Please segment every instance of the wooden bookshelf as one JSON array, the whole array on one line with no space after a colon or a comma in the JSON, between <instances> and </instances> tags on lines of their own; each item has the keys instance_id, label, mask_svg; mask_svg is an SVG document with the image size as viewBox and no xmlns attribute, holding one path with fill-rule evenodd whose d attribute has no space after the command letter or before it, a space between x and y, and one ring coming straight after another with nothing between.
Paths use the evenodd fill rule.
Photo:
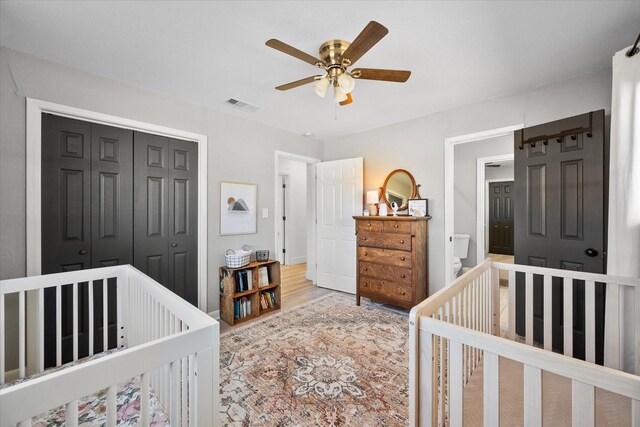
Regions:
<instances>
[{"instance_id":1,"label":"wooden bookshelf","mask_svg":"<svg viewBox=\"0 0 640 427\"><path fill-rule=\"evenodd\" d=\"M281 305L281 294L280 283L281 279L280 270L280 262L273 260L261 262L252 262L246 266L239 268L231 268L224 266L219 268L220 288L220 315L223 320L230 325L237 324L254 318L267 313L280 309ZM245 317L239 318L235 318L234 307L234 300L245 297L251 302L251 313ZM252 275L251 282L251 289L245 290L240 292L236 292L237 272L250 270ZM261 291L267 291L274 292L276 302L275 306L263 309L260 303ZM269 283L267 286L259 287L259 271L260 267L267 267Z\"/></svg>"}]
</instances>

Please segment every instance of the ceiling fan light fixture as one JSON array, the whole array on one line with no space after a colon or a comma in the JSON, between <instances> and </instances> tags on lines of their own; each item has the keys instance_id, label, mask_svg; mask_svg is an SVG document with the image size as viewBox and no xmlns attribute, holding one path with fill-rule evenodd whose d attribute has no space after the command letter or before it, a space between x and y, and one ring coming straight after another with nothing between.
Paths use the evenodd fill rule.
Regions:
<instances>
[{"instance_id":1,"label":"ceiling fan light fixture","mask_svg":"<svg viewBox=\"0 0 640 427\"><path fill-rule=\"evenodd\" d=\"M326 94L328 88L330 84L330 79L327 77L319 79L315 84L314 87L314 92L320 97L324 98Z\"/></svg>"},{"instance_id":2,"label":"ceiling fan light fixture","mask_svg":"<svg viewBox=\"0 0 640 427\"><path fill-rule=\"evenodd\" d=\"M338 77L338 83L343 92L348 94L349 93L354 89L355 85L355 80L349 73L345 72Z\"/></svg>"},{"instance_id":3,"label":"ceiling fan light fixture","mask_svg":"<svg viewBox=\"0 0 640 427\"><path fill-rule=\"evenodd\" d=\"M335 85L334 88L334 98L335 102L339 102L338 103L346 101L348 99L347 94L343 91L339 85Z\"/></svg>"}]
</instances>

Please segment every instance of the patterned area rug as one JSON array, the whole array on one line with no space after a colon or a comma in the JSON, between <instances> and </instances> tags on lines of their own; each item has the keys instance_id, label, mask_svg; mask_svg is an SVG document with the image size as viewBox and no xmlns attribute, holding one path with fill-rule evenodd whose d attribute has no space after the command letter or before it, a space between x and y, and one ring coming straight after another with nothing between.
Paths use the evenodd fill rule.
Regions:
<instances>
[{"instance_id":1,"label":"patterned area rug","mask_svg":"<svg viewBox=\"0 0 640 427\"><path fill-rule=\"evenodd\" d=\"M221 417L223 426L398 426L408 424L408 312L364 301L360 307L355 305L355 297L335 293L297 308L269 316L263 320L232 331L221 338Z\"/></svg>"}]
</instances>

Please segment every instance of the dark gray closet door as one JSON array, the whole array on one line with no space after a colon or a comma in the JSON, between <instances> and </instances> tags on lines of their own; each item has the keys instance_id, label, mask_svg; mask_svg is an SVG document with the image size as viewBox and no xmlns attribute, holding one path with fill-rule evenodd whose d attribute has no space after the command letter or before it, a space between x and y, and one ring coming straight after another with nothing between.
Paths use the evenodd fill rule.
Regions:
<instances>
[{"instance_id":1,"label":"dark gray closet door","mask_svg":"<svg viewBox=\"0 0 640 427\"><path fill-rule=\"evenodd\" d=\"M128 263L132 263L132 157L133 147L132 132L51 115L42 114L42 274ZM79 358L88 355L88 286L94 286L94 352L102 351L103 322L101 281L92 284L82 283L78 285L79 307ZM71 286L63 286L61 294L62 340L62 363L72 360L73 306ZM56 343L55 338L56 311L55 306L55 290L45 290L45 366L55 366ZM112 349L116 343L116 288L109 286L109 338Z\"/></svg>"},{"instance_id":2,"label":"dark gray closet door","mask_svg":"<svg viewBox=\"0 0 640 427\"><path fill-rule=\"evenodd\" d=\"M597 273L605 273L606 200L607 182L605 163L607 156L604 129L604 111L600 110L516 131L514 136L515 186L515 263L520 264ZM573 356L585 359L585 290L583 281L574 281ZM552 314L553 349L563 351L563 288L561 279L554 277L552 286L553 302ZM534 275L533 311L534 341L543 341L543 277ZM602 363L604 328L604 286L596 284L596 362ZM519 335L525 334L525 306L524 275L519 273L517 277L516 298L516 330ZM566 131L566 136L536 142L535 147L528 143L520 150L520 143L528 139L558 134ZM590 128L591 132L580 133L576 130Z\"/></svg>"},{"instance_id":3,"label":"dark gray closet door","mask_svg":"<svg viewBox=\"0 0 640 427\"><path fill-rule=\"evenodd\" d=\"M142 133L134 132L134 208L135 218L134 237L134 266L191 303L197 305L197 160L197 147L195 143Z\"/></svg>"},{"instance_id":4,"label":"dark gray closet door","mask_svg":"<svg viewBox=\"0 0 640 427\"><path fill-rule=\"evenodd\" d=\"M513 228L514 221L513 216L513 181L507 182L497 182L489 184L489 253L510 255L514 255L513 240L514 233Z\"/></svg>"},{"instance_id":5,"label":"dark gray closet door","mask_svg":"<svg viewBox=\"0 0 640 427\"><path fill-rule=\"evenodd\" d=\"M197 306L198 300L197 269L197 190L198 186L197 177L198 165L197 144L192 142L170 139L169 144L169 261L168 267L169 281L168 287L191 303Z\"/></svg>"}]
</instances>

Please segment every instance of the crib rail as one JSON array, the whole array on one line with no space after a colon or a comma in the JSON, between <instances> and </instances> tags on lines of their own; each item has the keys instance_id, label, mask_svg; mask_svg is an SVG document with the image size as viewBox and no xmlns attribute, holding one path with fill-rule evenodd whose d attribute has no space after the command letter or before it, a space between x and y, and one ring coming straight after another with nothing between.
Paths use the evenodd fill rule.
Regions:
<instances>
[{"instance_id":1,"label":"crib rail","mask_svg":"<svg viewBox=\"0 0 640 427\"><path fill-rule=\"evenodd\" d=\"M485 425L498 425L499 384L498 379L499 357L507 357L525 364L524 374L526 410L525 425L539 425L542 412L540 396L542 371L547 370L573 379L573 425L593 425L594 387L600 387L631 398L635 425L640 425L640 377L616 371L621 368L620 359L621 351L630 332L624 333L619 312L625 298L633 302L634 312L631 323L636 327L631 335L636 351L636 370L640 361L640 280L629 278L562 270L498 263L486 260L414 308L410 315L410 425L462 425L462 391L480 360L484 364ZM585 361L573 359L573 333L563 333L564 355L552 353L552 310L553 303L552 278L561 278L564 293L563 308L564 331L573 331L573 315L574 311L573 296L574 286L585 286ZM605 321L605 364L609 369L595 365L595 292L597 283L605 283L607 305ZM533 288L538 285L543 287L544 302L543 319L544 338L543 349L533 348ZM517 307L515 301L516 273L524 275L525 307L525 329L524 344L516 342L515 323ZM502 320L500 310L500 270L508 271L508 303ZM507 325L501 331L501 320ZM557 366L570 367L558 371ZM507 339L496 337L503 334Z\"/></svg>"},{"instance_id":2,"label":"crib rail","mask_svg":"<svg viewBox=\"0 0 640 427\"><path fill-rule=\"evenodd\" d=\"M44 290L55 289L56 303L56 365L61 365L61 311L60 294L64 285L71 288L73 327L73 360L77 360L79 351L79 286L85 286L88 293L89 329L89 354L94 348L94 314L102 318L103 325L109 325L109 302L115 303L117 340L119 350L95 359L4 388L0 390L0 426L29 426L33 416L60 406L66 406L66 423L70 426L77 425L78 399L106 389L107 413L107 426L115 426L117 419L116 406L117 385L135 377L141 377L140 425L149 425L150 388L154 390L173 426L217 425L219 326L217 322L131 266L116 266L103 268L0 281L0 381L4 381L6 350L5 298L12 298L18 301L19 357L18 377L24 377L28 371L39 372L44 369ZM109 343L108 327L103 327L102 351L114 347L116 343ZM36 365L30 364L25 355L31 351L35 356ZM94 294L95 284L102 287L102 300ZM116 287L116 301L108 297L110 287ZM92 311L99 302L102 306L102 313ZM27 331L26 323L33 327Z\"/></svg>"}]
</instances>

